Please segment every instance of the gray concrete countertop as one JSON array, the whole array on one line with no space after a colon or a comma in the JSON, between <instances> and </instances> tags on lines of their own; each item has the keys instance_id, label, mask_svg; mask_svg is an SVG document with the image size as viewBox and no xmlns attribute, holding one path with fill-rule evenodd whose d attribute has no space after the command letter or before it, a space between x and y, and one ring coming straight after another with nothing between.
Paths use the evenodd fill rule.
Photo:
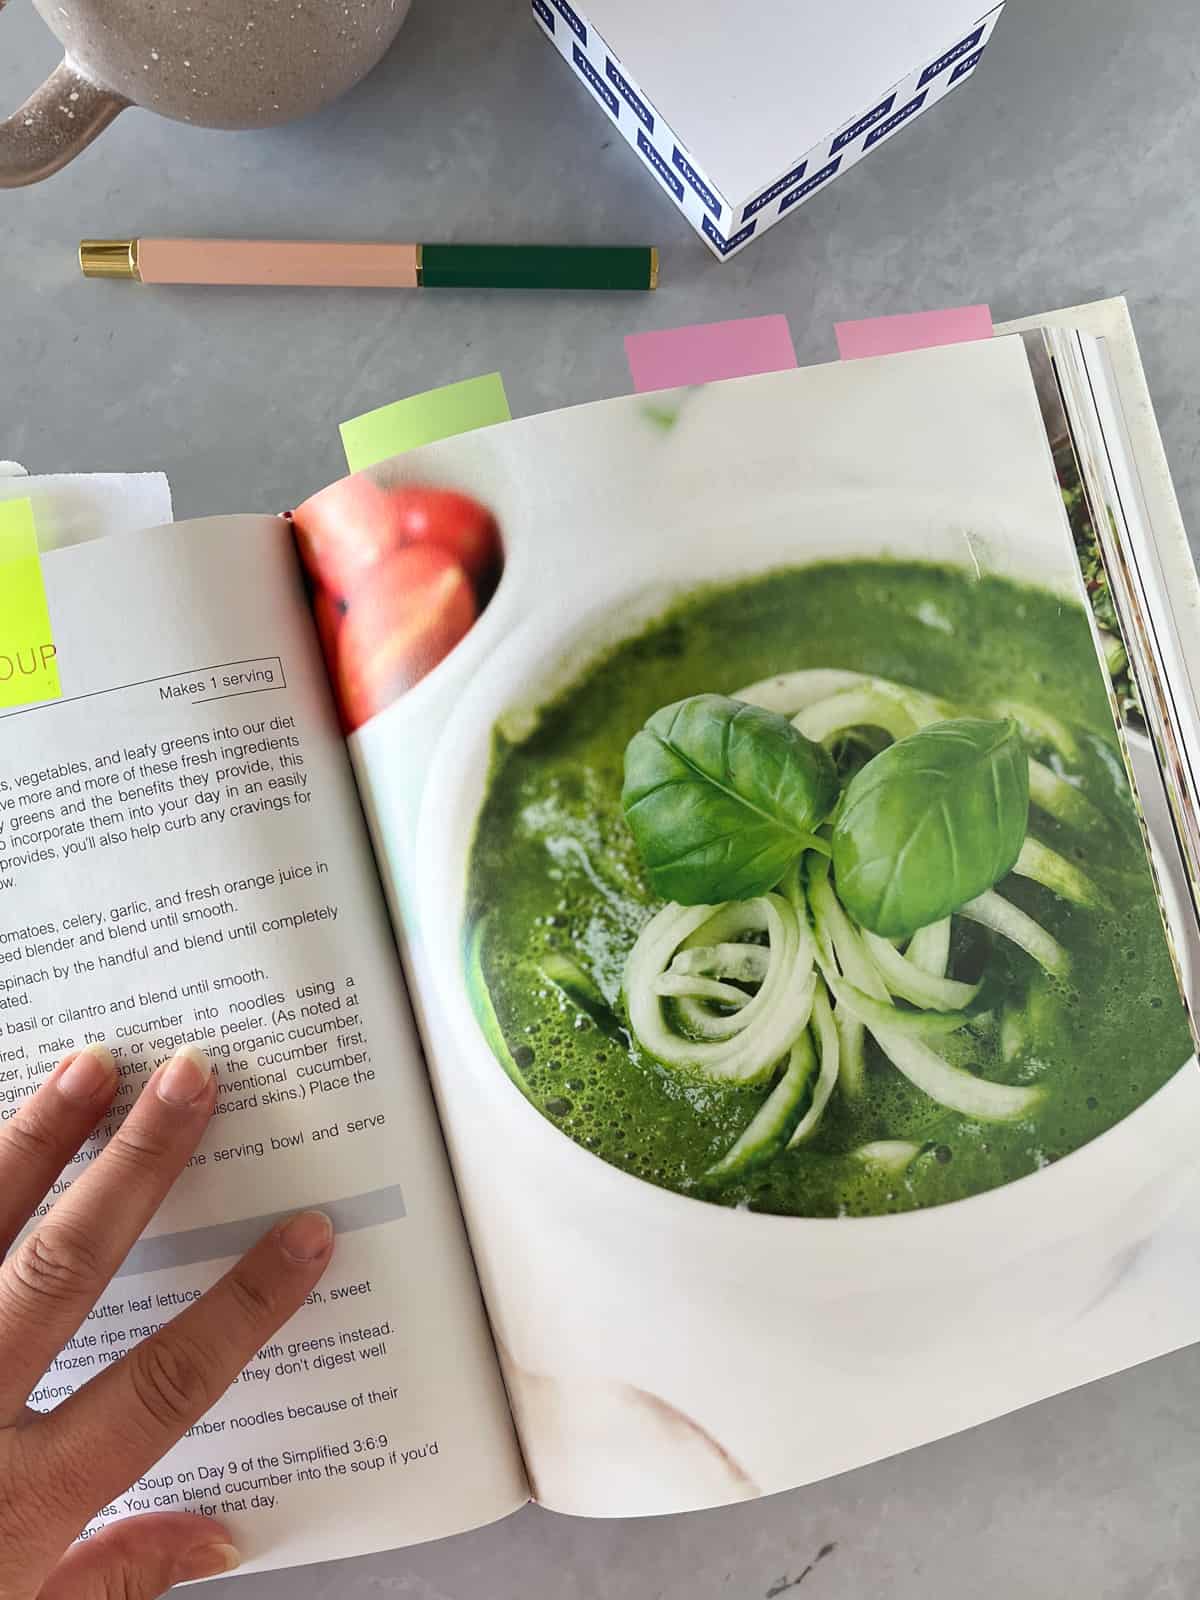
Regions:
<instances>
[{"instance_id":1,"label":"gray concrete countertop","mask_svg":"<svg viewBox=\"0 0 1200 1600\"><path fill-rule=\"evenodd\" d=\"M628 391L621 335L633 329L775 311L788 313L802 363L832 358L834 320L985 299L999 319L1123 291L1129 297L1186 519L1200 531L1200 320L1194 307L1200 239L1198 48L1193 0L1012 0L975 81L731 263L716 263L539 36L522 0L420 0L390 59L351 97L307 124L256 135L210 134L129 112L69 171L34 189L0 195L0 449L34 471L165 468L180 516L284 508L344 469L336 423L360 411L435 384L499 368L516 415ZM229 1600L349 1600L384 1595L416 1600L709 1600L802 1594L804 1600L1065 1600L1172 1600L1200 1593L1200 1346L933 1446L811 1488L718 1512L643 1522L587 1523L529 1511L487 1530L406 1552L230 1583ZM662 245L664 286L656 296L623 299L185 290L157 292L80 280L73 257L78 238L131 233L600 241L618 216L625 239ZM58 49L27 5L0 16L0 107L9 111L55 62Z\"/></svg>"}]
</instances>

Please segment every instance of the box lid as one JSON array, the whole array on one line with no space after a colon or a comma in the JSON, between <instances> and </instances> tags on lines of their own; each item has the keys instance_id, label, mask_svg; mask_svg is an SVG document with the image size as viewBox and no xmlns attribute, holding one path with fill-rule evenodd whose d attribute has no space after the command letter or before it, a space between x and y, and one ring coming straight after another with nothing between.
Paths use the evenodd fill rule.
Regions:
<instances>
[{"instance_id":1,"label":"box lid","mask_svg":"<svg viewBox=\"0 0 1200 1600\"><path fill-rule=\"evenodd\" d=\"M999 2L984 0L837 0L701 0L582 0L581 10L625 68L627 74L673 128L707 176L733 205L744 201L828 135L867 110L894 83L950 47Z\"/></svg>"}]
</instances>

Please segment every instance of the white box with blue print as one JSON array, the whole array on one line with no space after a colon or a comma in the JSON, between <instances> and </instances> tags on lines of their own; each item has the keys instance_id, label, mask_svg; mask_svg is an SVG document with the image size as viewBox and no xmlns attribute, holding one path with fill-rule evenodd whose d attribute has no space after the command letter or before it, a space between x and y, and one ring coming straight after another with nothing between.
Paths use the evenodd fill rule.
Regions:
<instances>
[{"instance_id":1,"label":"white box with blue print","mask_svg":"<svg viewBox=\"0 0 1200 1600\"><path fill-rule=\"evenodd\" d=\"M530 0L535 18L582 82L583 92L616 124L658 187L672 200L720 258L729 258L823 189L973 74L1004 4L981 11L982 0L732 0Z\"/></svg>"}]
</instances>

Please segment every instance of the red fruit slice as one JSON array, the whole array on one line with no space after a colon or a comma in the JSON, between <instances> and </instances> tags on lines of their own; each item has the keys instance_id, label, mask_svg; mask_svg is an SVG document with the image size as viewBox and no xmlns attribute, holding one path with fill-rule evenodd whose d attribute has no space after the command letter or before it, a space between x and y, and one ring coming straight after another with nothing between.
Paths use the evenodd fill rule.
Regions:
<instances>
[{"instance_id":1,"label":"red fruit slice","mask_svg":"<svg viewBox=\"0 0 1200 1600\"><path fill-rule=\"evenodd\" d=\"M396 700L436 666L468 632L477 617L476 599L464 570L446 551L430 545L416 545L400 551L381 564L355 594L337 635L338 686L344 720L350 732Z\"/></svg>"},{"instance_id":2,"label":"red fruit slice","mask_svg":"<svg viewBox=\"0 0 1200 1600\"><path fill-rule=\"evenodd\" d=\"M338 597L349 598L379 562L409 544L434 544L452 555L481 589L489 584L500 564L500 535L492 512L468 496L453 490L411 484L382 489L369 474L361 473L337 482L306 501L293 515L299 547L311 575Z\"/></svg>"},{"instance_id":3,"label":"red fruit slice","mask_svg":"<svg viewBox=\"0 0 1200 1600\"><path fill-rule=\"evenodd\" d=\"M361 473L336 482L307 500L292 515L300 553L312 577L338 599L345 599L369 569L395 551L401 543L387 492L379 487L370 476Z\"/></svg>"},{"instance_id":4,"label":"red fruit slice","mask_svg":"<svg viewBox=\"0 0 1200 1600\"><path fill-rule=\"evenodd\" d=\"M404 485L391 490L391 510L401 541L407 544L425 542L443 548L459 562L477 585L483 584L498 568L501 554L499 532L495 519L488 509L470 497L457 491L426 486Z\"/></svg>"}]
</instances>

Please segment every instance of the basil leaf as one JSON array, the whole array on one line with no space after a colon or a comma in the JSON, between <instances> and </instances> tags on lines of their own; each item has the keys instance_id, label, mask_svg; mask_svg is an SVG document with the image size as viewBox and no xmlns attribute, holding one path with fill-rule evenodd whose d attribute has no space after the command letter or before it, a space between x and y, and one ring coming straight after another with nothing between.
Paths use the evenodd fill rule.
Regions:
<instances>
[{"instance_id":1,"label":"basil leaf","mask_svg":"<svg viewBox=\"0 0 1200 1600\"><path fill-rule=\"evenodd\" d=\"M627 746L622 804L655 894L687 906L751 898L772 888L812 839L813 831L826 819L838 795L833 760L823 747L805 737L782 715L717 694L695 696L658 710Z\"/></svg>"},{"instance_id":2,"label":"basil leaf","mask_svg":"<svg viewBox=\"0 0 1200 1600\"><path fill-rule=\"evenodd\" d=\"M962 718L932 724L884 749L857 773L845 790L833 834L833 862L837 893L848 912L863 926L884 937L904 937L952 913L996 883L1014 866L1025 836L1029 802L1028 759L1015 720L991 721Z\"/></svg>"}]
</instances>

